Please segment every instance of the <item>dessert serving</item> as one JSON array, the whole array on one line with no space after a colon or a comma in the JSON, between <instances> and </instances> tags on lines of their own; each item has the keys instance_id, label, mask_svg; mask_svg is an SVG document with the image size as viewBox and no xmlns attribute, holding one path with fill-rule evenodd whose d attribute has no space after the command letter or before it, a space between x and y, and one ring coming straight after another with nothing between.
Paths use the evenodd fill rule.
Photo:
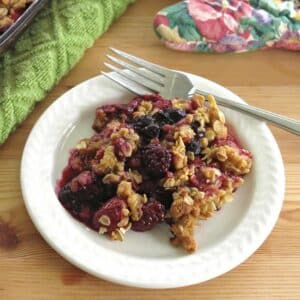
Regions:
<instances>
[{"instance_id":1,"label":"dessert serving","mask_svg":"<svg viewBox=\"0 0 300 300\"><path fill-rule=\"evenodd\" d=\"M0 0L0 34L2 33L12 25L13 25L15 21L19 18L26 9L34 0Z\"/></svg>"},{"instance_id":2,"label":"dessert serving","mask_svg":"<svg viewBox=\"0 0 300 300\"><path fill-rule=\"evenodd\" d=\"M58 199L68 212L78 220L101 234L105 234L113 240L123 240L127 230L143 232L150 230L160 223L166 222L170 228L172 245L183 247L188 252L196 251L197 246L194 235L194 229L199 220L205 220L221 209L224 204L231 201L234 193L244 181L243 177L250 172L252 161L252 154L242 147L233 132L226 126L224 114L219 109L213 96L206 97L197 94L191 99L165 99L158 95L135 96L128 104L105 105L97 108L93 127L95 134L91 137L81 140L70 152L70 157L57 186Z\"/></svg>"}]
</instances>

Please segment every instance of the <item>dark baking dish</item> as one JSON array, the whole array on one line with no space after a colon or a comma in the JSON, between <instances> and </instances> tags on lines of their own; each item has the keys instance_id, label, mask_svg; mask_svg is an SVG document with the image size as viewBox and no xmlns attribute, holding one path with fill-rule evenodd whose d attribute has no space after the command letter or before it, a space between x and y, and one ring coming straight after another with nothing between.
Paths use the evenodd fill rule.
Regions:
<instances>
[{"instance_id":1,"label":"dark baking dish","mask_svg":"<svg viewBox=\"0 0 300 300\"><path fill-rule=\"evenodd\" d=\"M0 35L0 54L4 52L16 39L19 34L25 29L35 16L46 3L49 0L34 0L29 6L15 22L5 31Z\"/></svg>"}]
</instances>

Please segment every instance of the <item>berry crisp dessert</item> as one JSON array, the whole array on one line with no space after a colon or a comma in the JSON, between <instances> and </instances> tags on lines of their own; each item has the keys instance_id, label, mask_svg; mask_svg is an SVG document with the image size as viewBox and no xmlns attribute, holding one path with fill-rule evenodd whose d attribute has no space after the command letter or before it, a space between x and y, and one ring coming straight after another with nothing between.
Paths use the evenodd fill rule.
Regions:
<instances>
[{"instance_id":1,"label":"berry crisp dessert","mask_svg":"<svg viewBox=\"0 0 300 300\"><path fill-rule=\"evenodd\" d=\"M0 0L0 35L16 22L16 21L33 1L34 0Z\"/></svg>"},{"instance_id":2,"label":"berry crisp dessert","mask_svg":"<svg viewBox=\"0 0 300 300\"><path fill-rule=\"evenodd\" d=\"M68 162L58 183L57 189L59 201L72 216L100 234L104 234L113 240L122 240L129 229L140 232L149 231L158 224L164 222L168 224L171 236L170 240L173 245L182 247L188 252L194 252L197 247L193 231L199 220L205 220L221 209L224 204L231 201L236 190L244 181L243 177L250 172L252 161L252 154L243 148L232 131L226 126L224 114L219 109L213 96L196 95L190 99L165 99L158 95L135 96L128 104L105 105L97 108L93 127L95 135L82 140L71 150Z\"/></svg>"}]
</instances>

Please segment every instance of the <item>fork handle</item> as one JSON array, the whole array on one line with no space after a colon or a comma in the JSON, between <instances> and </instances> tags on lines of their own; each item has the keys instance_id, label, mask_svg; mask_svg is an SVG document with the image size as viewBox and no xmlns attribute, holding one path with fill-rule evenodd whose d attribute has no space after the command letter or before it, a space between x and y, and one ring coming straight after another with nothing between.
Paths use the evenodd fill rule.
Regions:
<instances>
[{"instance_id":1,"label":"fork handle","mask_svg":"<svg viewBox=\"0 0 300 300\"><path fill-rule=\"evenodd\" d=\"M300 135L300 121L278 114L259 108L250 105L244 104L228 99L217 96L214 97L219 105L233 109L247 114L258 119L270 122L276 126L297 135ZM194 93L207 96L211 93L204 92L200 90L196 89Z\"/></svg>"}]
</instances>

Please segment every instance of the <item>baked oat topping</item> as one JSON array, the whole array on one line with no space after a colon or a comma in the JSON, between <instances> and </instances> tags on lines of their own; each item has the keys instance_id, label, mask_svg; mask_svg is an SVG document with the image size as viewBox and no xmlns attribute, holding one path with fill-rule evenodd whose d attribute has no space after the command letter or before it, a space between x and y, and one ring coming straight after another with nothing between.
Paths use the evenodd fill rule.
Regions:
<instances>
[{"instance_id":1,"label":"baked oat topping","mask_svg":"<svg viewBox=\"0 0 300 300\"><path fill-rule=\"evenodd\" d=\"M27 7L29 4L33 2L33 0L0 0L0 35L2 31L3 32L15 22L20 16Z\"/></svg>"},{"instance_id":2,"label":"baked oat topping","mask_svg":"<svg viewBox=\"0 0 300 300\"><path fill-rule=\"evenodd\" d=\"M172 244L183 248L188 252L193 252L198 247L193 233L199 220L205 220L211 217L227 203L232 200L237 189L244 181L243 177L250 172L252 164L252 155L240 145L232 131L226 124L225 116L218 106L213 96L196 95L191 99L165 99L157 95L137 96L126 105L106 105L98 108L93 126L96 132L92 137L81 140L71 152L68 165L60 184L59 199L65 208L77 219L102 234L108 235L112 240L123 241L128 230L143 231L150 230L158 224L165 221L169 224Z\"/></svg>"}]
</instances>

